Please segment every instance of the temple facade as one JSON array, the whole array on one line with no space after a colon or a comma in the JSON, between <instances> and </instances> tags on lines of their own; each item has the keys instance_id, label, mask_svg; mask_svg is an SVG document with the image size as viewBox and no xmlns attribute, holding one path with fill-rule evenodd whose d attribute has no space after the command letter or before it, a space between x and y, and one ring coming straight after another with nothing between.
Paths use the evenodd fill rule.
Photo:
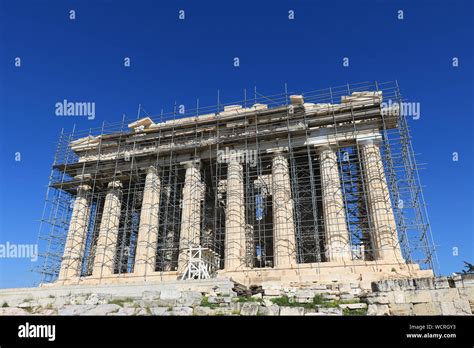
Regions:
<instances>
[{"instance_id":1,"label":"temple facade","mask_svg":"<svg viewBox=\"0 0 474 348\"><path fill-rule=\"evenodd\" d=\"M314 103L302 95L291 95L287 104L273 107L260 103L249 105L230 105L215 113L170 119L142 118L128 124L128 128L105 134L80 136L67 141L70 158L54 165L60 177L52 186L70 197L70 209L56 284L100 284L228 277L247 285L273 281L283 283L299 282L372 281L395 277L420 277L433 275L431 270L422 270L412 259L408 245L409 237L396 189L396 167L392 159L390 132L399 126L400 114L396 106L382 107L382 91L358 91L340 97L340 103Z\"/></svg>"}]
</instances>

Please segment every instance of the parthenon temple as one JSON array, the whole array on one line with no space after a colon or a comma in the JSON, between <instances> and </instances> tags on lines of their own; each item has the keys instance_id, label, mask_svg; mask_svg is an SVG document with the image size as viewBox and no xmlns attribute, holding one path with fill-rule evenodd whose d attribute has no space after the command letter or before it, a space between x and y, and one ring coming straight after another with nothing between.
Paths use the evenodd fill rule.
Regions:
<instances>
[{"instance_id":1,"label":"parthenon temple","mask_svg":"<svg viewBox=\"0 0 474 348\"><path fill-rule=\"evenodd\" d=\"M218 105L215 110L201 108L157 116L141 115L136 119L113 125L106 124L100 129L61 135L49 186L50 202L44 222L51 226L45 236L50 246L42 255L44 281L59 284L107 284L226 277L245 284L258 284L265 281L288 282L306 281L379 280L395 276L420 277L432 275L429 244L426 240L427 223L423 218L423 207L420 203L416 169L405 116L402 111L398 85L368 83L303 93L293 93L264 97L255 92L255 97L229 105Z\"/></svg>"}]
</instances>

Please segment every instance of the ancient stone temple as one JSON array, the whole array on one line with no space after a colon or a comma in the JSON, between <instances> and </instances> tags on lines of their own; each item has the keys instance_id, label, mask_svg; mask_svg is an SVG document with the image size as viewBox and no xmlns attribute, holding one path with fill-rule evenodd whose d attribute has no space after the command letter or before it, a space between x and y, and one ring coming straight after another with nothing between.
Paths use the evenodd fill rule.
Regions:
<instances>
[{"instance_id":1,"label":"ancient stone temple","mask_svg":"<svg viewBox=\"0 0 474 348\"><path fill-rule=\"evenodd\" d=\"M105 125L100 129L61 135L51 178L49 215L44 220L52 226L48 231L49 249L42 254L44 281L59 284L96 284L175 281L184 279L229 278L246 285L273 281L283 283L299 282L374 281L395 277L431 277L431 244L405 115L397 85L375 83L322 90L299 94L289 94L257 98L229 105L218 105L215 110L198 109L170 115L144 116L134 121Z\"/></svg>"}]
</instances>

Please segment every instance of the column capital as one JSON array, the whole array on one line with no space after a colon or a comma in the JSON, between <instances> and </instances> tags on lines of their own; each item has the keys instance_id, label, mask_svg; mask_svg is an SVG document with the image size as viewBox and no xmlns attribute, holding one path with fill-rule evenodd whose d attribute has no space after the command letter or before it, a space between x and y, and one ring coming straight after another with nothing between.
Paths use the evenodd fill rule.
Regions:
<instances>
[{"instance_id":1,"label":"column capital","mask_svg":"<svg viewBox=\"0 0 474 348\"><path fill-rule=\"evenodd\" d=\"M157 166L149 166L143 169L146 171L146 174L153 174L157 175L158 174L158 170Z\"/></svg>"},{"instance_id":2,"label":"column capital","mask_svg":"<svg viewBox=\"0 0 474 348\"><path fill-rule=\"evenodd\" d=\"M198 168L200 165L200 159L193 159L195 160L191 160L180 162L180 165L183 165L186 169L191 168Z\"/></svg>"},{"instance_id":3,"label":"column capital","mask_svg":"<svg viewBox=\"0 0 474 348\"><path fill-rule=\"evenodd\" d=\"M324 144L320 144L314 145L314 146L318 155L326 151L336 152L338 148L337 144L333 143L328 143Z\"/></svg>"},{"instance_id":4,"label":"column capital","mask_svg":"<svg viewBox=\"0 0 474 348\"><path fill-rule=\"evenodd\" d=\"M77 192L78 194L90 192L89 191L92 189L90 185L86 184L82 184L77 187Z\"/></svg>"},{"instance_id":5,"label":"column capital","mask_svg":"<svg viewBox=\"0 0 474 348\"><path fill-rule=\"evenodd\" d=\"M278 155L287 155L289 150L288 146L283 146L285 147L278 147L267 149L266 152L271 154Z\"/></svg>"},{"instance_id":6,"label":"column capital","mask_svg":"<svg viewBox=\"0 0 474 348\"><path fill-rule=\"evenodd\" d=\"M123 185L120 180L116 180L108 183L108 187L107 185L108 190L118 189L122 189Z\"/></svg>"},{"instance_id":7,"label":"column capital","mask_svg":"<svg viewBox=\"0 0 474 348\"><path fill-rule=\"evenodd\" d=\"M382 141L382 139L381 135L376 135L374 136L366 136L356 137L356 141L358 145L380 145Z\"/></svg>"}]
</instances>

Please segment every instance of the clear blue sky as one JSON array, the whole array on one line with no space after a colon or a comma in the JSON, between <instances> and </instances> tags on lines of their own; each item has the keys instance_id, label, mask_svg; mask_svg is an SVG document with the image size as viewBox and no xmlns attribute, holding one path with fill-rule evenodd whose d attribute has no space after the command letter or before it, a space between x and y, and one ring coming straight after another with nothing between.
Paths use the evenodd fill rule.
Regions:
<instances>
[{"instance_id":1,"label":"clear blue sky","mask_svg":"<svg viewBox=\"0 0 474 348\"><path fill-rule=\"evenodd\" d=\"M0 169L0 242L35 244L56 140L61 129L71 130L74 122L80 130L100 126L103 121L119 121L124 113L131 117L136 114L138 103L142 103L148 112L171 111L174 103L194 106L197 96L204 105L215 104L216 90L220 89L223 101L240 100L244 88L252 89L255 84L262 93L281 93L286 82L291 90L304 91L370 80L388 81L397 79L407 100L421 103L421 119L411 122L414 147L421 162L428 163L421 175L442 273L446 274L462 270L462 260L473 262L474 205L473 200L473 27L473 1L463 1L231 1L136 1L48 1L0 0ZM0 259L0 287L31 286L35 278L28 259L5 259ZM64 100L96 102L96 119L88 120L84 117L55 117L55 103ZM123 57L131 57L131 68L123 67ZM350 57L350 66L346 69L342 64L343 57ZM233 57L240 57L240 68L233 67ZM452 67L452 57L459 57L459 68ZM288 20L288 10L295 10L295 20ZM69 20L70 9L76 10L76 20ZM185 10L185 21L178 20L178 12ZM452 161L452 152L459 152L459 162ZM404 10L404 20L396 18L399 9ZM21 57L21 68L15 67L15 57ZM21 152L21 162L15 162L15 152ZM458 247L459 255L453 256L452 247Z\"/></svg>"}]
</instances>

